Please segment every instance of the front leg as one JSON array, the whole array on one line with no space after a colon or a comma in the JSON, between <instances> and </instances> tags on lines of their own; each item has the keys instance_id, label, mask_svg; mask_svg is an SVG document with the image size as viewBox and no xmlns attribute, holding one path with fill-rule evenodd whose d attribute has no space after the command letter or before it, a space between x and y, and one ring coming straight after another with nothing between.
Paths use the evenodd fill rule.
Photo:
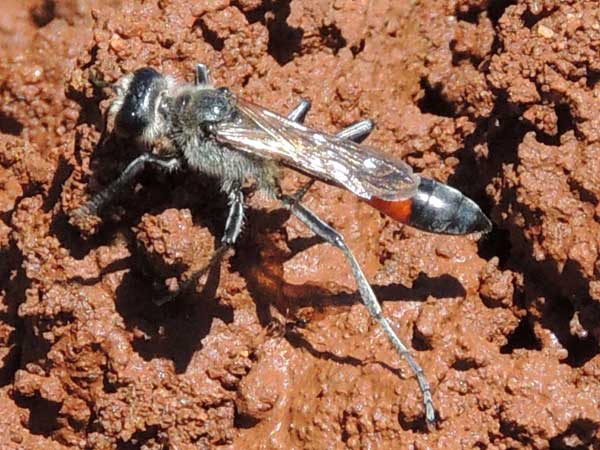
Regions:
<instances>
[{"instance_id":1,"label":"front leg","mask_svg":"<svg viewBox=\"0 0 600 450\"><path fill-rule=\"evenodd\" d=\"M244 205L244 198L240 186L234 186L228 194L228 201L229 207L223 236L220 245L214 252L209 262L203 267L195 272L181 284L177 290L163 297L154 300L155 304L160 306L173 300L196 284L200 278L210 270L214 266L219 263L225 254L236 242L241 232L243 223L244 213L243 209Z\"/></svg>"},{"instance_id":2,"label":"front leg","mask_svg":"<svg viewBox=\"0 0 600 450\"><path fill-rule=\"evenodd\" d=\"M78 218L94 215L97 215L100 210L115 199L123 189L127 187L148 166L154 166L169 171L175 171L181 167L181 160L177 158L164 159L150 153L144 153L131 162L123 171L116 180L115 180L104 189L96 194L85 204L71 212L71 217Z\"/></svg>"}]
</instances>

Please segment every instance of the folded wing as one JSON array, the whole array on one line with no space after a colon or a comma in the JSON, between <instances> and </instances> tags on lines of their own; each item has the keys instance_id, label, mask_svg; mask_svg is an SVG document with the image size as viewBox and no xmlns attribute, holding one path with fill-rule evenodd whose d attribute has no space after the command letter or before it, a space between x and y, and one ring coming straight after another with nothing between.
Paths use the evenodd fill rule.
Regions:
<instances>
[{"instance_id":1,"label":"folded wing","mask_svg":"<svg viewBox=\"0 0 600 450\"><path fill-rule=\"evenodd\" d=\"M234 120L217 123L214 130L216 139L237 149L263 158L276 160L285 165L309 174L325 181L340 185L362 198L368 200L375 198L391 201L408 198L415 192L419 178L406 163L396 158L379 153L371 148L324 133L317 132L268 110L242 100L238 99Z\"/></svg>"}]
</instances>

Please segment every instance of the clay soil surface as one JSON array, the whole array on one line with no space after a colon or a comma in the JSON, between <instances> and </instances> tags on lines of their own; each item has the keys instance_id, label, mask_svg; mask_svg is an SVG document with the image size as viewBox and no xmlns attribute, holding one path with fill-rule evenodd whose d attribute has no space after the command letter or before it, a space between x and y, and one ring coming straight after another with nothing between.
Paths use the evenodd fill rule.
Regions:
<instances>
[{"instance_id":1,"label":"clay soil surface","mask_svg":"<svg viewBox=\"0 0 600 450\"><path fill-rule=\"evenodd\" d=\"M522 0L306 0L109 1L79 0L3 0L0 18L0 449L178 449L600 449L600 10L596 1ZM150 170L99 215L84 223L69 221L69 214L114 179L141 150L119 138L100 145L104 114L112 96L109 86L124 74L146 65L191 82L195 63L208 63L216 83L283 114L305 96L314 102L307 124L331 132L361 118L372 117L378 126L367 142L408 162L418 172L457 187L479 203L495 224L489 236L446 237L420 232L390 221L342 190L317 182L304 202L342 232L363 267L398 334L409 345L431 383L438 419L437 428L426 431L420 394L413 376L362 306L343 256L317 239L275 202L250 195L246 224L239 244L209 276L175 301L159 307L154 302L205 263L222 235L227 204L213 180L192 174L165 174ZM289 192L307 179L286 171L283 185Z\"/></svg>"}]
</instances>

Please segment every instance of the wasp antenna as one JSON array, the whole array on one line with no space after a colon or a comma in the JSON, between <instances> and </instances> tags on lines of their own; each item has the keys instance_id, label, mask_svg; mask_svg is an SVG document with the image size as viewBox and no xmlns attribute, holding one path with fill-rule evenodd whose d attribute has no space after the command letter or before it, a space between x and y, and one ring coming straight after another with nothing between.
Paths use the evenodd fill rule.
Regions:
<instances>
[{"instance_id":1,"label":"wasp antenna","mask_svg":"<svg viewBox=\"0 0 600 450\"><path fill-rule=\"evenodd\" d=\"M200 63L196 65L196 75L195 84L198 85L207 84L211 84L210 76L210 72L207 66L204 64Z\"/></svg>"}]
</instances>

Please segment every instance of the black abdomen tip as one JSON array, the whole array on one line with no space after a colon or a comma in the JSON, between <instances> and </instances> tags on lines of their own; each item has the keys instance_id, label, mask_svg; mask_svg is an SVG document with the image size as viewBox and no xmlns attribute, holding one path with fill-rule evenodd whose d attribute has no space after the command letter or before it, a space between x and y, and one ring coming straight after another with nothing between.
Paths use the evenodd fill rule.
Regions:
<instances>
[{"instance_id":1,"label":"black abdomen tip","mask_svg":"<svg viewBox=\"0 0 600 450\"><path fill-rule=\"evenodd\" d=\"M423 230L442 234L461 235L479 232L488 233L492 228L492 223L475 202L464 195L459 191L449 186L427 178L421 178L417 191L412 198L413 206L410 223L411 225Z\"/></svg>"}]
</instances>

